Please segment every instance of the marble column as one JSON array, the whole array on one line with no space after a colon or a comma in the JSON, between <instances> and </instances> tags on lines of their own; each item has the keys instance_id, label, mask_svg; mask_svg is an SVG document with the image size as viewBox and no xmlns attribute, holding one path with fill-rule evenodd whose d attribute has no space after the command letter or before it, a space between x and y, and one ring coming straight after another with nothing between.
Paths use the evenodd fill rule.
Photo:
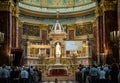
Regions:
<instances>
[{"instance_id":1,"label":"marble column","mask_svg":"<svg viewBox=\"0 0 120 83\"><path fill-rule=\"evenodd\" d=\"M104 49L103 46L103 21L102 10L99 5L98 7L97 5L96 12L95 10L96 13L97 21L96 25L97 23L97 29L96 27L97 33L96 31L97 35L96 39L97 41L97 61L100 62L100 54L104 52L103 49Z\"/></svg>"},{"instance_id":2,"label":"marble column","mask_svg":"<svg viewBox=\"0 0 120 83\"><path fill-rule=\"evenodd\" d=\"M120 32L120 0L118 0L118 29ZM119 64L120 62L120 38L119 40Z\"/></svg>"},{"instance_id":3,"label":"marble column","mask_svg":"<svg viewBox=\"0 0 120 83\"><path fill-rule=\"evenodd\" d=\"M110 32L116 30L117 30L117 7L116 9L117 5L117 1L112 1L104 0L100 5L102 9L103 13L103 41L104 55L105 59L104 57L104 65L106 62L106 60L109 55L113 55L112 56L111 61L114 62L118 62L118 47L117 49L114 43L110 41ZM108 51L112 50L112 54L110 54L110 52ZM112 61L113 58L115 60Z\"/></svg>"},{"instance_id":4,"label":"marble column","mask_svg":"<svg viewBox=\"0 0 120 83\"><path fill-rule=\"evenodd\" d=\"M69 40L74 40L74 28L75 30L74 25L68 25L68 30L69 34L68 32L69 39L68 37Z\"/></svg>"},{"instance_id":5,"label":"marble column","mask_svg":"<svg viewBox=\"0 0 120 83\"><path fill-rule=\"evenodd\" d=\"M43 44L47 44L47 34L48 26L47 25L43 25L41 26L40 26L42 37L42 42Z\"/></svg>"},{"instance_id":6,"label":"marble column","mask_svg":"<svg viewBox=\"0 0 120 83\"><path fill-rule=\"evenodd\" d=\"M0 57L1 61L0 62L0 66L1 64L5 64L9 65L9 57L11 53L12 43L13 42L12 37L12 28L13 20L12 22L13 18L12 16L13 12L14 8L15 8L14 4L10 1L0 1L0 31L4 33L4 42L2 44L2 48L1 46L0 52L1 56Z\"/></svg>"},{"instance_id":7,"label":"marble column","mask_svg":"<svg viewBox=\"0 0 120 83\"><path fill-rule=\"evenodd\" d=\"M16 47L21 48L22 36L22 27L24 23L25 22L19 21L18 24L18 37L17 42L18 40L18 46Z\"/></svg>"},{"instance_id":8,"label":"marble column","mask_svg":"<svg viewBox=\"0 0 120 83\"><path fill-rule=\"evenodd\" d=\"M92 22L93 30L93 34L94 42L93 40L94 44L92 50L93 55L92 56L92 61L97 61L97 33L98 31L97 30L96 21L94 21Z\"/></svg>"},{"instance_id":9,"label":"marble column","mask_svg":"<svg viewBox=\"0 0 120 83\"><path fill-rule=\"evenodd\" d=\"M120 0L118 0L118 28L120 32Z\"/></svg>"}]
</instances>

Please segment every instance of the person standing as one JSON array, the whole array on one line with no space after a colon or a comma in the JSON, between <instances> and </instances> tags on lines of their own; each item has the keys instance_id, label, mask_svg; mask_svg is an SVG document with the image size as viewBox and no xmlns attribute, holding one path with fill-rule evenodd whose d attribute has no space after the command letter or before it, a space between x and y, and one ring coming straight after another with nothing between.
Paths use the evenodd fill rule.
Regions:
<instances>
[{"instance_id":1,"label":"person standing","mask_svg":"<svg viewBox=\"0 0 120 83\"><path fill-rule=\"evenodd\" d=\"M27 70L28 69L24 67L22 71L20 72L21 82L22 83L29 83L28 80L29 75Z\"/></svg>"},{"instance_id":2,"label":"person standing","mask_svg":"<svg viewBox=\"0 0 120 83\"><path fill-rule=\"evenodd\" d=\"M118 75L119 71L118 64L117 63L113 63L111 67L110 75L110 79L111 83L118 83Z\"/></svg>"},{"instance_id":3,"label":"person standing","mask_svg":"<svg viewBox=\"0 0 120 83\"><path fill-rule=\"evenodd\" d=\"M10 75L10 73L8 69L7 70L6 65L3 65L1 70L0 71L0 83L8 83L8 79Z\"/></svg>"},{"instance_id":4,"label":"person standing","mask_svg":"<svg viewBox=\"0 0 120 83\"><path fill-rule=\"evenodd\" d=\"M97 82L98 78L98 70L94 64L93 66L90 70L89 73L91 77L91 83L99 83Z\"/></svg>"},{"instance_id":5,"label":"person standing","mask_svg":"<svg viewBox=\"0 0 120 83\"><path fill-rule=\"evenodd\" d=\"M99 83L105 83L105 72L101 66L99 73Z\"/></svg>"}]
</instances>

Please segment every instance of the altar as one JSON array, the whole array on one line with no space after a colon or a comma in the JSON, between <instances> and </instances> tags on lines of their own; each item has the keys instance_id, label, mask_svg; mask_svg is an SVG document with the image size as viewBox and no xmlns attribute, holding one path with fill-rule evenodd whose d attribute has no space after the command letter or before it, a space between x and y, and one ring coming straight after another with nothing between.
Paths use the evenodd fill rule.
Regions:
<instances>
[{"instance_id":1,"label":"altar","mask_svg":"<svg viewBox=\"0 0 120 83\"><path fill-rule=\"evenodd\" d=\"M64 27L60 24L58 20L57 20L55 24L53 26L48 34L48 38L50 43L46 45L40 44L35 44L31 42L28 42L27 45L27 53L24 59L25 61L25 65L28 66L33 65L31 66L39 67L41 68L43 72L42 71L43 80L54 80L54 77L56 77L60 80L74 80L75 78L75 73L80 63L86 66L91 66L92 64L92 53L90 41L88 39L88 35L85 35L84 38L85 38L84 40L74 41L67 41L67 34L65 30L64 32Z\"/></svg>"}]
</instances>

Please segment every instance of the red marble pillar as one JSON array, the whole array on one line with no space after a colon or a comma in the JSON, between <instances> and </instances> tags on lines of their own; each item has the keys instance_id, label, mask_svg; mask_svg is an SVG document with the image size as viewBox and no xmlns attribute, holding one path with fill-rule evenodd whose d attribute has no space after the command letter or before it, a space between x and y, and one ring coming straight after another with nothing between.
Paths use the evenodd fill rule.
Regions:
<instances>
[{"instance_id":1,"label":"red marble pillar","mask_svg":"<svg viewBox=\"0 0 120 83\"><path fill-rule=\"evenodd\" d=\"M18 24L19 28L18 26L18 34L17 32L18 36L18 48L21 48L22 36L22 28L23 24L24 23L20 22Z\"/></svg>"},{"instance_id":2,"label":"red marble pillar","mask_svg":"<svg viewBox=\"0 0 120 83\"><path fill-rule=\"evenodd\" d=\"M97 61L97 28L94 22L93 27L93 34L94 42L93 40L94 43L92 51L93 53L92 57L93 61Z\"/></svg>"},{"instance_id":3,"label":"red marble pillar","mask_svg":"<svg viewBox=\"0 0 120 83\"><path fill-rule=\"evenodd\" d=\"M17 36L16 31L17 33L16 26L17 26L16 23L16 17L14 16L12 16L12 23L13 21L12 26L12 48L16 48L16 34Z\"/></svg>"},{"instance_id":4,"label":"red marble pillar","mask_svg":"<svg viewBox=\"0 0 120 83\"><path fill-rule=\"evenodd\" d=\"M103 42L103 21L102 10L99 5L96 9L97 25L96 32L97 32L96 36L97 44L97 61L101 63L102 63L102 61L101 54L104 53Z\"/></svg>"},{"instance_id":5,"label":"red marble pillar","mask_svg":"<svg viewBox=\"0 0 120 83\"><path fill-rule=\"evenodd\" d=\"M69 30L69 40L74 40L74 30Z\"/></svg>"},{"instance_id":6,"label":"red marble pillar","mask_svg":"<svg viewBox=\"0 0 120 83\"><path fill-rule=\"evenodd\" d=\"M120 32L120 0L118 0L118 29ZM120 38L119 40L119 64L120 62Z\"/></svg>"},{"instance_id":7,"label":"red marble pillar","mask_svg":"<svg viewBox=\"0 0 120 83\"><path fill-rule=\"evenodd\" d=\"M46 30L42 30L42 42L43 44L47 44L47 31Z\"/></svg>"},{"instance_id":8,"label":"red marble pillar","mask_svg":"<svg viewBox=\"0 0 120 83\"><path fill-rule=\"evenodd\" d=\"M70 40L74 40L74 32L75 26L73 25L68 25L68 39Z\"/></svg>"},{"instance_id":9,"label":"red marble pillar","mask_svg":"<svg viewBox=\"0 0 120 83\"><path fill-rule=\"evenodd\" d=\"M0 51L1 57L0 55L1 62L0 60L0 65L5 64L10 65L10 59L11 61L10 57L10 54L14 52L13 51L12 49L16 48L17 33L16 34L17 30L16 28L19 26L17 24L18 10L14 4L12 3L14 2L12 2L8 0L9 1L4 1L0 2L0 31L4 33L4 41L1 45ZM19 55L18 53L17 55ZM15 50L14 51L15 53ZM20 58L19 59L20 61Z\"/></svg>"},{"instance_id":10,"label":"red marble pillar","mask_svg":"<svg viewBox=\"0 0 120 83\"><path fill-rule=\"evenodd\" d=\"M1 53L0 60L1 58L0 62L0 65L5 64L9 65L7 64L9 64L9 57L11 50L12 35L12 14L10 12L6 11L0 11L0 31L4 33L4 41L1 45L3 46L1 48L3 49L0 49L0 55Z\"/></svg>"},{"instance_id":11,"label":"red marble pillar","mask_svg":"<svg viewBox=\"0 0 120 83\"><path fill-rule=\"evenodd\" d=\"M120 0L118 0L118 28L120 32Z\"/></svg>"},{"instance_id":12,"label":"red marble pillar","mask_svg":"<svg viewBox=\"0 0 120 83\"><path fill-rule=\"evenodd\" d=\"M111 54L112 56L112 58L110 59L112 62L112 64L114 62L118 62L118 49L115 45L115 44L111 42L110 37L110 32L116 30L117 30L117 13L116 8L117 10L116 6L117 4L111 2L113 1L103 1L101 5L101 6L103 13L103 38L104 52L104 65L107 61L107 63L111 63L109 60L108 62L109 59L108 58ZM109 51L112 50L112 53Z\"/></svg>"}]
</instances>

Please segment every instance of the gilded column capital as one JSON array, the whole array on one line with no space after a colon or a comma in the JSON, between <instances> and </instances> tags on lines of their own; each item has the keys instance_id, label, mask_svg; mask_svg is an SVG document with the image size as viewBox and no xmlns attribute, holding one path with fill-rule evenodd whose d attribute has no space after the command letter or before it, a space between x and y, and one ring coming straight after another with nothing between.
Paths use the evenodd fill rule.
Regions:
<instances>
[{"instance_id":1,"label":"gilded column capital","mask_svg":"<svg viewBox=\"0 0 120 83\"><path fill-rule=\"evenodd\" d=\"M68 30L75 30L74 25L68 25Z\"/></svg>"},{"instance_id":2,"label":"gilded column capital","mask_svg":"<svg viewBox=\"0 0 120 83\"><path fill-rule=\"evenodd\" d=\"M7 11L11 13L13 12L14 8L14 4L12 2L6 1L2 2L4 1L0 1L0 11Z\"/></svg>"},{"instance_id":3,"label":"gilded column capital","mask_svg":"<svg viewBox=\"0 0 120 83\"><path fill-rule=\"evenodd\" d=\"M40 24L40 29L43 30L48 30L48 25L43 25L45 24L41 25Z\"/></svg>"},{"instance_id":4,"label":"gilded column capital","mask_svg":"<svg viewBox=\"0 0 120 83\"><path fill-rule=\"evenodd\" d=\"M95 27L96 27L96 20L92 21L92 26Z\"/></svg>"},{"instance_id":5,"label":"gilded column capital","mask_svg":"<svg viewBox=\"0 0 120 83\"><path fill-rule=\"evenodd\" d=\"M95 10L96 17L102 16L103 12L101 8L101 7L98 6Z\"/></svg>"},{"instance_id":6,"label":"gilded column capital","mask_svg":"<svg viewBox=\"0 0 120 83\"><path fill-rule=\"evenodd\" d=\"M12 15L16 17L19 17L19 11L20 13L19 8L15 7L14 7L13 10Z\"/></svg>"},{"instance_id":7,"label":"gilded column capital","mask_svg":"<svg viewBox=\"0 0 120 83\"><path fill-rule=\"evenodd\" d=\"M19 21L18 23L18 27L21 28L22 28L22 27L24 23L23 21Z\"/></svg>"},{"instance_id":8,"label":"gilded column capital","mask_svg":"<svg viewBox=\"0 0 120 83\"><path fill-rule=\"evenodd\" d=\"M117 6L117 1L103 1L100 6L101 6L103 12L108 11L115 11Z\"/></svg>"}]
</instances>

